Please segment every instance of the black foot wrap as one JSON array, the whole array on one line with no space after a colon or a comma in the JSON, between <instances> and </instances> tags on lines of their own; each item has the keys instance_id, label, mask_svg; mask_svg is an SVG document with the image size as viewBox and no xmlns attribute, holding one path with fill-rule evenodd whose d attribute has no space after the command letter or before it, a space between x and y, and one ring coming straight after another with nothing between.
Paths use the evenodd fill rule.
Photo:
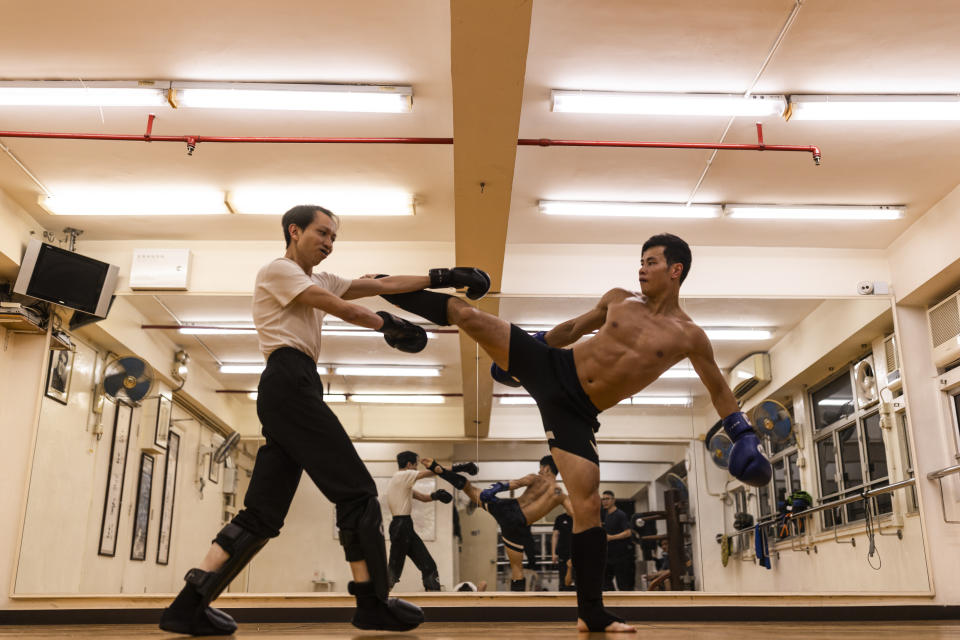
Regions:
<instances>
[{"instance_id":1,"label":"black foot wrap","mask_svg":"<svg viewBox=\"0 0 960 640\"><path fill-rule=\"evenodd\" d=\"M163 611L159 625L160 629L171 632L196 636L217 635L231 635L237 630L237 624L229 615L220 610L206 605L203 596L197 592L194 586L188 583L183 588L180 593L171 605Z\"/></svg>"},{"instance_id":2,"label":"black foot wrap","mask_svg":"<svg viewBox=\"0 0 960 640\"><path fill-rule=\"evenodd\" d=\"M579 611L578 616L587 626L588 630L592 632L603 631L612 623L617 622L622 623L625 621L604 608L600 608L587 611Z\"/></svg>"},{"instance_id":3,"label":"black foot wrap","mask_svg":"<svg viewBox=\"0 0 960 640\"><path fill-rule=\"evenodd\" d=\"M447 316L447 304L452 295L423 290L413 292L396 294L384 294L380 296L400 309L413 313L439 326L450 326Z\"/></svg>"},{"instance_id":4,"label":"black foot wrap","mask_svg":"<svg viewBox=\"0 0 960 640\"><path fill-rule=\"evenodd\" d=\"M381 599L375 592L373 583L369 582L358 583L351 581L348 585L348 592L356 597L357 608L351 623L358 629L388 631L407 631L413 629L423 622L424 618L422 610L418 606L398 598Z\"/></svg>"},{"instance_id":5,"label":"black foot wrap","mask_svg":"<svg viewBox=\"0 0 960 640\"><path fill-rule=\"evenodd\" d=\"M457 474L450 470L445 469L435 461L432 461L431 465L427 468L432 471L448 482L457 489L462 490L466 485L468 481L465 477Z\"/></svg>"},{"instance_id":6,"label":"black foot wrap","mask_svg":"<svg viewBox=\"0 0 960 640\"><path fill-rule=\"evenodd\" d=\"M472 476L477 474L479 470L478 465L473 462L467 462L452 465L451 471L455 473L465 473Z\"/></svg>"},{"instance_id":7,"label":"black foot wrap","mask_svg":"<svg viewBox=\"0 0 960 640\"><path fill-rule=\"evenodd\" d=\"M438 572L436 571L422 577L422 581L426 591L441 591L441 584L439 580Z\"/></svg>"},{"instance_id":8,"label":"black foot wrap","mask_svg":"<svg viewBox=\"0 0 960 640\"><path fill-rule=\"evenodd\" d=\"M521 578L517 580L511 580L510 585L510 592L520 592L525 591L525 578Z\"/></svg>"}]
</instances>

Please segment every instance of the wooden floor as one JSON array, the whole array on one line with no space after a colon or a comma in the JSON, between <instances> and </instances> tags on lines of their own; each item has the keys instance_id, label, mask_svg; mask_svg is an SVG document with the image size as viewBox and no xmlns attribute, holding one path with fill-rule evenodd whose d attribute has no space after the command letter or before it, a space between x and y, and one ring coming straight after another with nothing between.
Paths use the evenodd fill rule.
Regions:
<instances>
[{"instance_id":1,"label":"wooden floor","mask_svg":"<svg viewBox=\"0 0 960 640\"><path fill-rule=\"evenodd\" d=\"M558 640L564 638L611 637L651 640L900 640L907 637L911 640L952 640L960 637L960 622L889 622L867 623L859 621L847 623L649 623L636 624L639 634L626 636L621 634L578 634L570 623L426 623L413 632L402 634L359 631L347 624L242 624L235 637L263 640L308 638L326 640L385 639L410 640ZM28 638L32 640L101 638L111 640L154 638L183 638L146 625L72 625L68 626L0 626L0 638Z\"/></svg>"}]
</instances>

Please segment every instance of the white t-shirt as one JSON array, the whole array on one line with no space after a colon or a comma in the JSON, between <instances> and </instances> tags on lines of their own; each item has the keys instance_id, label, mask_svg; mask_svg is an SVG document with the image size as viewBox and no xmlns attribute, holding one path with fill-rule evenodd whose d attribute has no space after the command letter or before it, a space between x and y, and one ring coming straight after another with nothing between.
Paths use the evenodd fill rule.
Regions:
<instances>
[{"instance_id":1,"label":"white t-shirt","mask_svg":"<svg viewBox=\"0 0 960 640\"><path fill-rule=\"evenodd\" d=\"M253 302L253 319L257 330L260 349L266 359L279 347L294 347L318 361L320 357L321 339L321 324L326 313L312 306L293 302L294 298L312 285L317 285L338 297L342 297L353 281L326 272L306 274L298 264L289 258L282 257L272 261L260 269L256 278Z\"/></svg>"},{"instance_id":2,"label":"white t-shirt","mask_svg":"<svg viewBox=\"0 0 960 640\"><path fill-rule=\"evenodd\" d=\"M389 482L386 491L388 506L393 516L403 516L410 515L412 507L412 491L418 475L419 471L415 469L408 469L406 470L400 470L395 473Z\"/></svg>"}]
</instances>

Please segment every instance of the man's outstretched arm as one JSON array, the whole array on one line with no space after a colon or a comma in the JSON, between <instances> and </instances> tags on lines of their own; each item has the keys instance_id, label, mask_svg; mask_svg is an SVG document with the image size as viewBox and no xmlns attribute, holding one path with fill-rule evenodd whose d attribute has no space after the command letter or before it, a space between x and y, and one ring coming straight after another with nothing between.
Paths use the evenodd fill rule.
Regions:
<instances>
[{"instance_id":1,"label":"man's outstretched arm","mask_svg":"<svg viewBox=\"0 0 960 640\"><path fill-rule=\"evenodd\" d=\"M553 347L564 347L574 343L582 337L602 327L606 319L608 304L622 300L632 295L629 291L622 289L613 289L604 294L596 306L588 312L560 324L547 332L545 336L546 344Z\"/></svg>"}]
</instances>

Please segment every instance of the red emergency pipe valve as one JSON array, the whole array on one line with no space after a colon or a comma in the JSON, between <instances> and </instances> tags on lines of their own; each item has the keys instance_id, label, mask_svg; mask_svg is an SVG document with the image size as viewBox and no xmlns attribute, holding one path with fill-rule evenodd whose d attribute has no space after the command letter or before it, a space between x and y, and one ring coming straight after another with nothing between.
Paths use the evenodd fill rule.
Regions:
<instances>
[{"instance_id":1,"label":"red emergency pipe valve","mask_svg":"<svg viewBox=\"0 0 960 640\"><path fill-rule=\"evenodd\" d=\"M155 114L152 113L148 115L147 128L144 137L145 140L150 141L153 125L156 118Z\"/></svg>"},{"instance_id":2,"label":"red emergency pipe valve","mask_svg":"<svg viewBox=\"0 0 960 640\"><path fill-rule=\"evenodd\" d=\"M757 121L756 125L757 131L758 143L760 146L764 146L763 138L762 123Z\"/></svg>"}]
</instances>

